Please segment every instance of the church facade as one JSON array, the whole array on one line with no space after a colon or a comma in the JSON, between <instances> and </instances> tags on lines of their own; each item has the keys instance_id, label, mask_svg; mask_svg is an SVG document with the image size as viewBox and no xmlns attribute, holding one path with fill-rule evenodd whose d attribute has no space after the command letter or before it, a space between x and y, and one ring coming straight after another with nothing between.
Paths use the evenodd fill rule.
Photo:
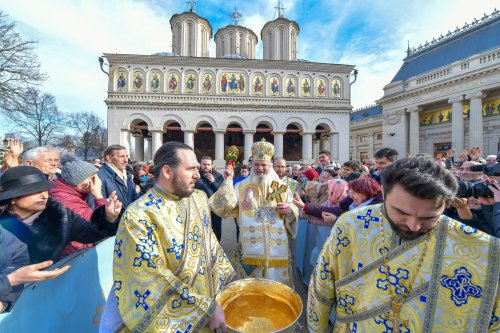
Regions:
<instances>
[{"instance_id":1,"label":"church facade","mask_svg":"<svg viewBox=\"0 0 500 333\"><path fill-rule=\"evenodd\" d=\"M216 58L209 57L208 46L212 36L212 28L209 21L190 10L173 16L170 22L172 31L172 52L149 55L105 54L109 64L108 96L106 100L108 117L108 142L118 142L130 149L134 160L147 162L163 143L173 140L184 142L194 148L198 158L203 155L211 156L218 167L223 166L228 147L234 145L240 149L240 162L249 160L251 143L263 138L275 144L276 156L282 156L291 161L313 162L320 150L330 150L335 159L347 160L349 153L347 143L349 139L349 115L352 108L350 100L350 77L354 66L311 62L296 59L299 24L282 16L264 25L260 37L263 42L263 59L255 59L255 50L259 37L250 29L234 24L218 30L214 37L216 44Z\"/></svg>"},{"instance_id":2,"label":"church facade","mask_svg":"<svg viewBox=\"0 0 500 333\"><path fill-rule=\"evenodd\" d=\"M493 13L444 35L415 49L408 48L403 64L391 82L384 87L384 95L374 107L357 110L351 114L351 127L350 158L361 161L367 154L370 158L379 146L388 146L396 149L402 157L406 153L413 155L421 152L433 155L440 153L445 154L448 149L455 148L458 154L464 150L476 146L481 148L484 156L497 153L500 148L500 13L497 9ZM378 137L382 140L372 140Z\"/></svg>"}]
</instances>

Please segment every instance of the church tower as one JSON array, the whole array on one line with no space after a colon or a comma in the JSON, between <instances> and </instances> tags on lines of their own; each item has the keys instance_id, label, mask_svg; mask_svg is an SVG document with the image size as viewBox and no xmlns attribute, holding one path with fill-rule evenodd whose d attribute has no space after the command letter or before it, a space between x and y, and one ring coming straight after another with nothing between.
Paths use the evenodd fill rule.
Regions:
<instances>
[{"instance_id":1,"label":"church tower","mask_svg":"<svg viewBox=\"0 0 500 333\"><path fill-rule=\"evenodd\" d=\"M189 7L187 11L183 13L173 15L170 21L172 34L172 52L181 56L202 57L209 57L209 42L212 37L212 28L208 20L195 13L196 1L188 1Z\"/></svg>"},{"instance_id":2,"label":"church tower","mask_svg":"<svg viewBox=\"0 0 500 333\"><path fill-rule=\"evenodd\" d=\"M277 19L266 23L261 31L261 39L263 42L263 60L286 60L288 61L297 59L297 40L300 29L297 23L284 17L284 9L280 0L276 8L278 15Z\"/></svg>"},{"instance_id":3,"label":"church tower","mask_svg":"<svg viewBox=\"0 0 500 333\"><path fill-rule=\"evenodd\" d=\"M227 57L236 58L255 59L255 51L258 40L257 35L251 30L245 27L239 25L242 14L238 13L236 6L233 13L230 16L234 23L218 30L216 33L214 38L216 43L216 58Z\"/></svg>"}]
</instances>

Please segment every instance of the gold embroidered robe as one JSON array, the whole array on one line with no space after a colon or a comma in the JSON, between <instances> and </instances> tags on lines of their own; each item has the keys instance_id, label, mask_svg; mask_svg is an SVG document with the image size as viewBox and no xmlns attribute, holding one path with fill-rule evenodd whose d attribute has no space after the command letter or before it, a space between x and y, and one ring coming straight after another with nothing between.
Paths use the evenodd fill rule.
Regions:
<instances>
[{"instance_id":1,"label":"gold embroidered robe","mask_svg":"<svg viewBox=\"0 0 500 333\"><path fill-rule=\"evenodd\" d=\"M123 216L116 237L113 268L114 289L120 313L127 328L125 332L211 332L206 326L216 306L214 298L216 294L234 275L234 270L212 231L207 197L204 192L195 190L190 197L181 199L164 191L157 185L129 206Z\"/></svg>"},{"instance_id":2,"label":"gold embroidered robe","mask_svg":"<svg viewBox=\"0 0 500 333\"><path fill-rule=\"evenodd\" d=\"M299 183L295 180L289 177L285 176L280 180L293 192L297 192L299 188Z\"/></svg>"},{"instance_id":3,"label":"gold embroidered robe","mask_svg":"<svg viewBox=\"0 0 500 333\"><path fill-rule=\"evenodd\" d=\"M283 201L291 205L291 213L281 217L276 211L276 201L267 201L267 195L273 189L252 182L250 177L234 185L229 177L223 185L209 200L211 209L220 217L234 216L236 211L240 225L240 242L232 257L233 264L236 269L239 278L252 277L265 278L292 285L290 255L287 232L294 238L296 232L298 211L297 207L292 203L293 195L289 188L282 196ZM278 179L276 174L276 180L279 184L284 185Z\"/></svg>"},{"instance_id":4,"label":"gold embroidered robe","mask_svg":"<svg viewBox=\"0 0 500 333\"><path fill-rule=\"evenodd\" d=\"M386 317L392 315L390 289L399 297L406 291L415 271L426 240L425 236L399 245L399 237L394 234L387 220L382 213L382 204L360 208L342 215L334 226L330 236L326 242L320 255L309 286L309 295L307 307L309 332L326 332L332 306L335 311L335 322L333 332L399 332ZM399 327L401 333L419 332L500 332L500 296L498 292L498 283L500 268L500 240L442 215L439 226L431 230L431 239L419 273L414 282L413 287L402 307L400 318L409 321ZM382 251L386 252L390 271L388 282L383 267ZM386 248L383 248L380 225L382 221L383 226Z\"/></svg>"}]
</instances>

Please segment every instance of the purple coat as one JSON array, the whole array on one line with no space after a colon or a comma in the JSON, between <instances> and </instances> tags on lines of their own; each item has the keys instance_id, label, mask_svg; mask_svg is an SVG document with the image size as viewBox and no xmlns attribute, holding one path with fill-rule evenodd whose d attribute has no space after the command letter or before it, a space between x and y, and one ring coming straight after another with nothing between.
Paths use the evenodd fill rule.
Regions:
<instances>
[{"instance_id":1,"label":"purple coat","mask_svg":"<svg viewBox=\"0 0 500 333\"><path fill-rule=\"evenodd\" d=\"M306 204L305 208L304 213L308 215L317 217L322 219L322 212L327 212L335 215L338 217L345 212L349 210L349 207L353 201L349 196L340 201L338 205L328 206L322 206L319 204ZM383 197L381 192L380 194L373 198L373 199L369 205L374 205L378 204L383 203Z\"/></svg>"}]
</instances>

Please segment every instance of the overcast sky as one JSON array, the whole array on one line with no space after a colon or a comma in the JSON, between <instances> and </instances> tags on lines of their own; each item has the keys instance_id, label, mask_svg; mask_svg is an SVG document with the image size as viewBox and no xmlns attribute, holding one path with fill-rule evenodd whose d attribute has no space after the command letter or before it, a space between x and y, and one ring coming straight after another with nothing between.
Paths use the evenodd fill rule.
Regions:
<instances>
[{"instance_id":1,"label":"overcast sky","mask_svg":"<svg viewBox=\"0 0 500 333\"><path fill-rule=\"evenodd\" d=\"M16 28L25 39L33 39L38 41L37 53L43 69L49 77L42 87L43 91L55 95L59 108L64 112L93 111L106 118L106 107L103 101L106 97L107 76L99 70L98 57L103 53L152 54L158 52L171 51L170 17L187 9L186 1L180 0L0 0L0 9L17 23ZM492 12L498 2L491 0L436 0L432 1L370 0L339 1L335 0L284 0L285 16L299 24L300 30L298 46L299 58L317 62L338 63L355 65L359 72L358 80L352 87L352 105L356 108L371 105L383 95L383 87L390 82L400 68L409 41L413 48L438 36ZM243 15L240 25L250 28L260 37L260 31L265 23L276 18L276 0L249 0L226 2L211 0L199 0L196 12L210 21L214 35L217 30L231 23L229 16L235 6ZM262 45L259 41L257 58L262 58ZM210 56L215 56L215 44L212 40Z\"/></svg>"}]
</instances>

